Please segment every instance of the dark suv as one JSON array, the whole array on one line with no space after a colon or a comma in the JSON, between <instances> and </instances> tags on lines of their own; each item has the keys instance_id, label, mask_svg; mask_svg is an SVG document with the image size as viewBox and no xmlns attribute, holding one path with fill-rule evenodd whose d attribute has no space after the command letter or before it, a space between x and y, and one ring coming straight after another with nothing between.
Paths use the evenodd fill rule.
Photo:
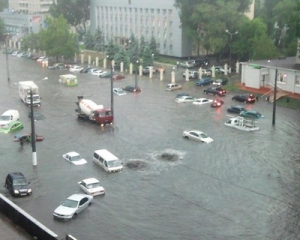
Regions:
<instances>
[{"instance_id":1,"label":"dark suv","mask_svg":"<svg viewBox=\"0 0 300 240\"><path fill-rule=\"evenodd\" d=\"M210 62L209 59L205 58L198 58L200 59L196 59L195 62L195 67L197 67L202 66L200 67L208 66Z\"/></svg>"},{"instance_id":2,"label":"dark suv","mask_svg":"<svg viewBox=\"0 0 300 240\"><path fill-rule=\"evenodd\" d=\"M204 93L209 94L217 95L221 96L225 96L226 94L226 90L223 89L219 87L211 87L206 89L205 88Z\"/></svg>"},{"instance_id":3,"label":"dark suv","mask_svg":"<svg viewBox=\"0 0 300 240\"><path fill-rule=\"evenodd\" d=\"M123 88L123 90L131 92L141 92L141 91L140 87L128 86L127 86Z\"/></svg>"},{"instance_id":4,"label":"dark suv","mask_svg":"<svg viewBox=\"0 0 300 240\"><path fill-rule=\"evenodd\" d=\"M30 186L30 182L28 182L23 174L19 172L12 172L14 173L9 173L6 178L4 187L5 187L8 189L12 196L25 196L30 195L32 194L32 190Z\"/></svg>"},{"instance_id":5,"label":"dark suv","mask_svg":"<svg viewBox=\"0 0 300 240\"><path fill-rule=\"evenodd\" d=\"M236 95L232 97L232 101L233 100L246 103L254 103L256 100L255 96L252 94L247 95L239 94L241 95Z\"/></svg>"}]
</instances>

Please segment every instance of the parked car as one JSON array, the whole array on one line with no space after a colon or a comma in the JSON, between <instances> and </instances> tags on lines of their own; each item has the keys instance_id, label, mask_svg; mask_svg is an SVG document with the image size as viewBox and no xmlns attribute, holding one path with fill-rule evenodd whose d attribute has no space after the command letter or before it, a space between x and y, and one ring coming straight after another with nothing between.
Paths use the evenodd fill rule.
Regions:
<instances>
[{"instance_id":1,"label":"parked car","mask_svg":"<svg viewBox=\"0 0 300 240\"><path fill-rule=\"evenodd\" d=\"M196 82L196 86L200 86L209 85L212 83L212 79L208 77L205 77L197 81Z\"/></svg>"},{"instance_id":2,"label":"parked car","mask_svg":"<svg viewBox=\"0 0 300 240\"><path fill-rule=\"evenodd\" d=\"M101 78L111 78L112 77L112 73L110 72L104 71L106 72L104 72L98 76Z\"/></svg>"},{"instance_id":3,"label":"parked car","mask_svg":"<svg viewBox=\"0 0 300 240\"><path fill-rule=\"evenodd\" d=\"M220 74L225 74L225 69L221 66L216 66L214 67L215 69L215 73Z\"/></svg>"},{"instance_id":4,"label":"parked car","mask_svg":"<svg viewBox=\"0 0 300 240\"><path fill-rule=\"evenodd\" d=\"M45 56L41 56L37 58L39 59L35 60L38 62L41 62L45 60L46 59L48 58Z\"/></svg>"},{"instance_id":5,"label":"parked car","mask_svg":"<svg viewBox=\"0 0 300 240\"><path fill-rule=\"evenodd\" d=\"M31 142L31 133L26 133L28 134L23 134L15 135L14 138L14 140L12 141L17 142L21 142L19 141L27 142ZM43 141L44 139L44 137L40 135L37 135L37 133L35 138L36 142Z\"/></svg>"},{"instance_id":6,"label":"parked car","mask_svg":"<svg viewBox=\"0 0 300 240\"><path fill-rule=\"evenodd\" d=\"M20 111L13 109L12 109L5 111L0 117L0 127L2 127L9 124L10 122L14 121L19 120L20 117L19 112Z\"/></svg>"},{"instance_id":7,"label":"parked car","mask_svg":"<svg viewBox=\"0 0 300 240\"><path fill-rule=\"evenodd\" d=\"M123 90L131 92L141 92L141 88L139 87L129 86L125 86L123 89Z\"/></svg>"},{"instance_id":8,"label":"parked car","mask_svg":"<svg viewBox=\"0 0 300 240\"><path fill-rule=\"evenodd\" d=\"M89 206L91 205L93 198L93 196L84 194L74 194L70 196L63 202L54 210L53 215L55 219L68 220L73 219L71 218L75 217L81 212Z\"/></svg>"},{"instance_id":9,"label":"parked car","mask_svg":"<svg viewBox=\"0 0 300 240\"><path fill-rule=\"evenodd\" d=\"M152 67L152 73L155 74L156 72L156 71L155 67L151 66L147 66L142 69L142 74L145 75L149 75L151 67Z\"/></svg>"},{"instance_id":10,"label":"parked car","mask_svg":"<svg viewBox=\"0 0 300 240\"><path fill-rule=\"evenodd\" d=\"M34 111L33 112L33 117L35 121L44 119L44 117L40 112ZM29 118L31 118L31 112L29 112L28 115Z\"/></svg>"},{"instance_id":11,"label":"parked car","mask_svg":"<svg viewBox=\"0 0 300 240\"><path fill-rule=\"evenodd\" d=\"M210 87L204 90L205 95L206 94L210 94L214 95L225 96L226 94L226 90L223 89L219 87Z\"/></svg>"},{"instance_id":12,"label":"parked car","mask_svg":"<svg viewBox=\"0 0 300 240\"><path fill-rule=\"evenodd\" d=\"M228 83L228 79L216 79L215 82L214 80L212 84L215 86L219 86L226 85Z\"/></svg>"},{"instance_id":13,"label":"parked car","mask_svg":"<svg viewBox=\"0 0 300 240\"><path fill-rule=\"evenodd\" d=\"M198 105L202 105L207 103L211 103L214 101L212 99L202 98L198 98L200 99L196 99L193 103L193 104Z\"/></svg>"},{"instance_id":14,"label":"parked car","mask_svg":"<svg viewBox=\"0 0 300 240\"><path fill-rule=\"evenodd\" d=\"M180 93L178 94L177 94L175 98L178 98L184 96L190 96L191 98L191 95L186 93Z\"/></svg>"},{"instance_id":15,"label":"parked car","mask_svg":"<svg viewBox=\"0 0 300 240\"><path fill-rule=\"evenodd\" d=\"M88 73L90 69L93 69L90 67L85 67L87 68L83 68L80 72L81 73Z\"/></svg>"},{"instance_id":16,"label":"parked car","mask_svg":"<svg viewBox=\"0 0 300 240\"><path fill-rule=\"evenodd\" d=\"M95 76L99 76L105 71L98 69L94 69L96 70L91 71L91 75Z\"/></svg>"},{"instance_id":17,"label":"parked car","mask_svg":"<svg viewBox=\"0 0 300 240\"><path fill-rule=\"evenodd\" d=\"M189 71L188 73L189 79L198 79L199 75L198 71ZM186 78L186 74L184 71L183 76L184 80Z\"/></svg>"},{"instance_id":18,"label":"parked car","mask_svg":"<svg viewBox=\"0 0 300 240\"><path fill-rule=\"evenodd\" d=\"M99 69L94 68L90 68L87 72L88 74L93 75L93 72L97 71Z\"/></svg>"},{"instance_id":19,"label":"parked car","mask_svg":"<svg viewBox=\"0 0 300 240\"><path fill-rule=\"evenodd\" d=\"M16 57L18 53L18 51L13 51L11 55L12 56Z\"/></svg>"},{"instance_id":20,"label":"parked car","mask_svg":"<svg viewBox=\"0 0 300 240\"><path fill-rule=\"evenodd\" d=\"M15 131L22 129L23 129L24 126L22 125L24 124L19 121L13 121L9 123L1 128L0 127L0 132L7 133Z\"/></svg>"},{"instance_id":21,"label":"parked car","mask_svg":"<svg viewBox=\"0 0 300 240\"><path fill-rule=\"evenodd\" d=\"M84 69L84 67L76 65L75 65L69 68L70 73L71 72L79 72Z\"/></svg>"},{"instance_id":22,"label":"parked car","mask_svg":"<svg viewBox=\"0 0 300 240\"><path fill-rule=\"evenodd\" d=\"M243 110L245 111L241 111L240 114L242 117L253 118L257 119L262 118L266 117L265 116L258 112L253 110Z\"/></svg>"},{"instance_id":23,"label":"parked car","mask_svg":"<svg viewBox=\"0 0 300 240\"><path fill-rule=\"evenodd\" d=\"M75 152L69 152L67 153L62 155L63 159L64 159L70 162L75 165L82 165L87 163L87 162L79 153Z\"/></svg>"},{"instance_id":24,"label":"parked car","mask_svg":"<svg viewBox=\"0 0 300 240\"><path fill-rule=\"evenodd\" d=\"M182 89L182 86L178 84L172 83L168 84L167 85L166 90L169 91L177 90Z\"/></svg>"},{"instance_id":25,"label":"parked car","mask_svg":"<svg viewBox=\"0 0 300 240\"><path fill-rule=\"evenodd\" d=\"M5 181L4 187L8 189L8 190L12 196L27 196L32 194L32 189L30 185L30 182L28 182L24 175L20 172L11 172L13 173L9 173L6 178Z\"/></svg>"},{"instance_id":26,"label":"parked car","mask_svg":"<svg viewBox=\"0 0 300 240\"><path fill-rule=\"evenodd\" d=\"M16 57L23 58L21 57L26 57L27 55L27 53L25 52L21 52L17 54Z\"/></svg>"},{"instance_id":27,"label":"parked car","mask_svg":"<svg viewBox=\"0 0 300 240\"><path fill-rule=\"evenodd\" d=\"M202 142L209 143L213 142L213 139L209 137L204 133L202 131L196 130L187 130L183 131L183 132L182 136L187 139L190 139Z\"/></svg>"},{"instance_id":28,"label":"parked car","mask_svg":"<svg viewBox=\"0 0 300 240\"><path fill-rule=\"evenodd\" d=\"M95 178L88 178L83 180L79 182L78 183L79 187L86 193L93 196L99 195L103 195L105 194L105 190L101 185L99 181Z\"/></svg>"},{"instance_id":29,"label":"parked car","mask_svg":"<svg viewBox=\"0 0 300 240\"><path fill-rule=\"evenodd\" d=\"M227 109L227 112L236 114L240 114L240 112L247 110L243 107L238 105L235 106L232 106Z\"/></svg>"},{"instance_id":30,"label":"parked car","mask_svg":"<svg viewBox=\"0 0 300 240\"><path fill-rule=\"evenodd\" d=\"M113 80L120 80L125 79L125 76L123 75L114 75L113 78Z\"/></svg>"},{"instance_id":31,"label":"parked car","mask_svg":"<svg viewBox=\"0 0 300 240\"><path fill-rule=\"evenodd\" d=\"M202 75L205 76L211 76L212 75L212 71L209 69L202 69Z\"/></svg>"},{"instance_id":32,"label":"parked car","mask_svg":"<svg viewBox=\"0 0 300 240\"><path fill-rule=\"evenodd\" d=\"M176 97L175 102L180 103L192 102L195 101L195 98L191 96L182 96L177 98Z\"/></svg>"},{"instance_id":33,"label":"parked car","mask_svg":"<svg viewBox=\"0 0 300 240\"><path fill-rule=\"evenodd\" d=\"M220 99L217 99L213 100L213 101L211 105L211 107L217 108L222 106L224 103L224 101Z\"/></svg>"},{"instance_id":34,"label":"parked car","mask_svg":"<svg viewBox=\"0 0 300 240\"><path fill-rule=\"evenodd\" d=\"M210 62L208 58L197 58L199 59L195 59L195 67L201 67L208 66Z\"/></svg>"},{"instance_id":35,"label":"parked car","mask_svg":"<svg viewBox=\"0 0 300 240\"><path fill-rule=\"evenodd\" d=\"M233 100L246 103L255 103L256 99L254 95L252 94L247 95L243 94L238 94L240 95L236 95L232 97L232 101Z\"/></svg>"},{"instance_id":36,"label":"parked car","mask_svg":"<svg viewBox=\"0 0 300 240\"><path fill-rule=\"evenodd\" d=\"M191 68L195 66L195 61L194 60L190 60L188 61L180 62L179 65L181 67L187 68Z\"/></svg>"},{"instance_id":37,"label":"parked car","mask_svg":"<svg viewBox=\"0 0 300 240\"><path fill-rule=\"evenodd\" d=\"M123 89L119 88L113 88L114 95L115 94L119 96L126 95L126 93Z\"/></svg>"}]
</instances>

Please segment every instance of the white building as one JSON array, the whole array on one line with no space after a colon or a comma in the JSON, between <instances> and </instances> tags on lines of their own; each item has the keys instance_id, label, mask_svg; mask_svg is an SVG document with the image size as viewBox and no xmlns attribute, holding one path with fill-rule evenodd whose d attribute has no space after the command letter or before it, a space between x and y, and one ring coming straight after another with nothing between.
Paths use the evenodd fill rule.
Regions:
<instances>
[{"instance_id":1,"label":"white building","mask_svg":"<svg viewBox=\"0 0 300 240\"><path fill-rule=\"evenodd\" d=\"M32 13L41 13L48 12L48 11L50 7L53 3L53 0L21 0L23 1L17 0L8 0L8 3L9 11L13 12Z\"/></svg>"},{"instance_id":2,"label":"white building","mask_svg":"<svg viewBox=\"0 0 300 240\"><path fill-rule=\"evenodd\" d=\"M275 84L275 79L277 78L277 85L279 90L284 91L290 93L295 93L300 94L300 64L297 64L296 57L289 57L284 59L264 60L255 61L251 62L245 62L241 63L242 67L241 79L241 83L246 87L258 89L262 87L267 87L272 88ZM276 75L276 69L277 71L277 77Z\"/></svg>"},{"instance_id":3,"label":"white building","mask_svg":"<svg viewBox=\"0 0 300 240\"><path fill-rule=\"evenodd\" d=\"M106 44L112 39L118 42L125 45L132 33L139 40L143 35L146 41L150 41L152 34L155 38L157 43L157 48L160 54L178 57L188 57L192 55L192 42L186 35L180 25L181 25L178 9L174 7L174 0L162 0L158 1L150 0L90 0L91 22L91 29L93 33L98 28L103 32Z\"/></svg>"}]
</instances>

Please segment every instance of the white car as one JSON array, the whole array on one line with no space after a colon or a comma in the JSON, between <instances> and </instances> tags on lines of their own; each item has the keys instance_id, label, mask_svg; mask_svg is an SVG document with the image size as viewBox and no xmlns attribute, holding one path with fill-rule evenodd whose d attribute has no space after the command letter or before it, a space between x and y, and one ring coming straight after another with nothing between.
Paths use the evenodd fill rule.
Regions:
<instances>
[{"instance_id":1,"label":"white car","mask_svg":"<svg viewBox=\"0 0 300 240\"><path fill-rule=\"evenodd\" d=\"M87 163L87 161L82 157L81 156L79 153L75 152L69 152L67 153L62 155L63 158L68 161L74 164L75 165L82 165Z\"/></svg>"},{"instance_id":2,"label":"white car","mask_svg":"<svg viewBox=\"0 0 300 240\"><path fill-rule=\"evenodd\" d=\"M38 62L42 62L43 61L48 57L44 56L42 56L38 58L37 61Z\"/></svg>"},{"instance_id":3,"label":"white car","mask_svg":"<svg viewBox=\"0 0 300 240\"><path fill-rule=\"evenodd\" d=\"M126 95L126 91L122 90L124 89L118 88L113 88L113 93L114 93L119 96Z\"/></svg>"},{"instance_id":4,"label":"white car","mask_svg":"<svg viewBox=\"0 0 300 240\"><path fill-rule=\"evenodd\" d=\"M101 185L99 181L95 178L87 178L89 179L85 179L79 182L78 183L78 184L83 191L88 194L94 196L98 195L102 195L105 194L105 190Z\"/></svg>"},{"instance_id":5,"label":"white car","mask_svg":"<svg viewBox=\"0 0 300 240\"><path fill-rule=\"evenodd\" d=\"M176 104L177 103L183 103L190 102L194 102L196 99L191 96L182 96L175 99Z\"/></svg>"},{"instance_id":6,"label":"white car","mask_svg":"<svg viewBox=\"0 0 300 240\"><path fill-rule=\"evenodd\" d=\"M72 66L69 70L71 72L80 72L84 67L76 65Z\"/></svg>"},{"instance_id":7,"label":"white car","mask_svg":"<svg viewBox=\"0 0 300 240\"><path fill-rule=\"evenodd\" d=\"M93 196L84 194L74 194L69 197L59 206L54 210L53 215L55 219L69 220L76 216L82 211L86 208L91 205L93 198Z\"/></svg>"},{"instance_id":8,"label":"white car","mask_svg":"<svg viewBox=\"0 0 300 240\"><path fill-rule=\"evenodd\" d=\"M200 105L208 103L212 103L214 101L212 99L202 98L198 98L200 99L196 99L193 103L193 104L198 105Z\"/></svg>"},{"instance_id":9,"label":"white car","mask_svg":"<svg viewBox=\"0 0 300 240\"><path fill-rule=\"evenodd\" d=\"M90 68L92 69L89 69L87 73L93 75L93 72L99 70L95 68Z\"/></svg>"},{"instance_id":10,"label":"white car","mask_svg":"<svg viewBox=\"0 0 300 240\"><path fill-rule=\"evenodd\" d=\"M182 86L178 84L172 83L168 84L167 85L166 90L169 91L177 90L182 89Z\"/></svg>"},{"instance_id":11,"label":"white car","mask_svg":"<svg viewBox=\"0 0 300 240\"><path fill-rule=\"evenodd\" d=\"M190 139L203 142L208 143L214 142L213 141L213 139L209 137L204 133L198 130L187 130L183 131L183 132L182 136L187 139Z\"/></svg>"},{"instance_id":12,"label":"white car","mask_svg":"<svg viewBox=\"0 0 300 240\"><path fill-rule=\"evenodd\" d=\"M103 72L103 70L100 70L98 69L93 71L92 70L91 75L97 76L100 76Z\"/></svg>"},{"instance_id":13,"label":"white car","mask_svg":"<svg viewBox=\"0 0 300 240\"><path fill-rule=\"evenodd\" d=\"M16 57L18 53L18 51L14 51L14 53L13 51L11 55Z\"/></svg>"}]
</instances>

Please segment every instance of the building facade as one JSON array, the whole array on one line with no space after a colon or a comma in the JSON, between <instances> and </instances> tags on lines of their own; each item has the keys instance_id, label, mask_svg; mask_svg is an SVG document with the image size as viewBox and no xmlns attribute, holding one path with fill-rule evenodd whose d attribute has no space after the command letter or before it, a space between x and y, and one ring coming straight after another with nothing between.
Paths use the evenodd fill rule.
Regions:
<instances>
[{"instance_id":1,"label":"building facade","mask_svg":"<svg viewBox=\"0 0 300 240\"><path fill-rule=\"evenodd\" d=\"M12 12L32 13L43 13L48 12L48 11L50 7L53 3L53 0L21 0L23 1L17 0L8 0L9 11Z\"/></svg>"},{"instance_id":2,"label":"building facade","mask_svg":"<svg viewBox=\"0 0 300 240\"><path fill-rule=\"evenodd\" d=\"M179 10L174 7L174 0L106 0L91 0L90 5L91 31L94 32L99 28L104 35L105 42L106 44L112 39L117 42L126 45L132 33L138 40L143 36L147 42L149 41L153 35L156 40L157 48L160 54L177 57L190 57L192 54L192 42L187 36L181 26L179 14Z\"/></svg>"}]
</instances>

